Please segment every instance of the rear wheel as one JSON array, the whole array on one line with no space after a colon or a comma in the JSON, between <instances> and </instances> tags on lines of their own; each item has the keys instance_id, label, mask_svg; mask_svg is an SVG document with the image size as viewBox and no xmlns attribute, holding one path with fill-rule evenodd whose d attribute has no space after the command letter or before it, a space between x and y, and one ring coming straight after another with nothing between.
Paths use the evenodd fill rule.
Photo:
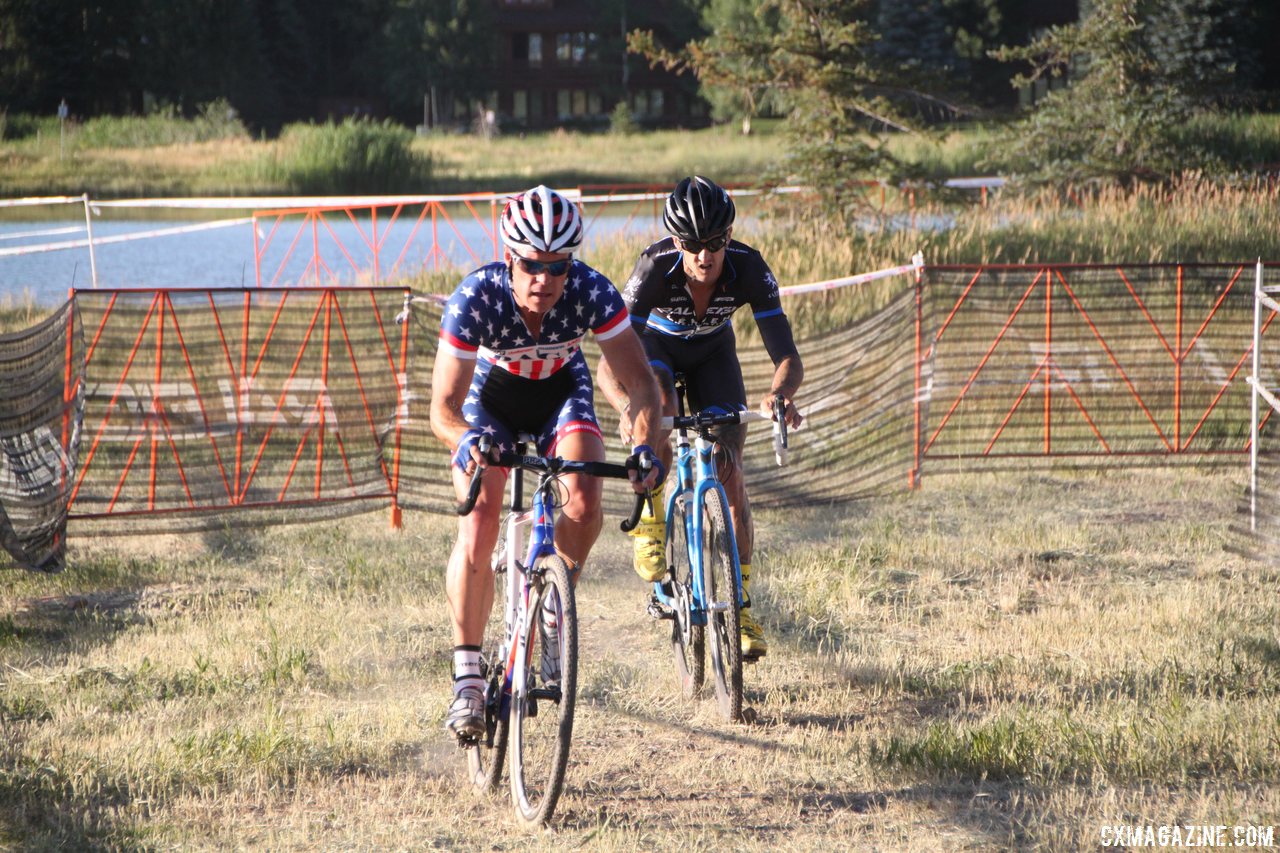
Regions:
<instances>
[{"instance_id":1,"label":"rear wheel","mask_svg":"<svg viewBox=\"0 0 1280 853\"><path fill-rule=\"evenodd\" d=\"M705 632L703 624L694 624L692 611L693 577L688 544L688 536L686 496L681 494L674 502L672 511L668 518L666 552L672 578L671 598L673 611L671 646L682 695L686 698L695 697L704 682Z\"/></svg>"},{"instance_id":2,"label":"rear wheel","mask_svg":"<svg viewBox=\"0 0 1280 853\"><path fill-rule=\"evenodd\" d=\"M722 495L717 489L710 489L704 495L703 510L702 565L704 592L708 611L708 628L711 635L710 655L717 700L721 714L728 720L738 722L742 716L742 662L740 640L740 617L738 587L733 556L735 545Z\"/></svg>"},{"instance_id":3,"label":"rear wheel","mask_svg":"<svg viewBox=\"0 0 1280 853\"><path fill-rule=\"evenodd\" d=\"M540 559L533 574L535 587L530 597L530 619L522 626L528 655L515 665L525 667L523 692L513 686L510 721L510 774L512 795L519 821L530 828L547 823L553 812L563 787L572 734L576 690L578 629L574 593L567 564L558 555ZM544 617L544 607L551 618Z\"/></svg>"}]
</instances>

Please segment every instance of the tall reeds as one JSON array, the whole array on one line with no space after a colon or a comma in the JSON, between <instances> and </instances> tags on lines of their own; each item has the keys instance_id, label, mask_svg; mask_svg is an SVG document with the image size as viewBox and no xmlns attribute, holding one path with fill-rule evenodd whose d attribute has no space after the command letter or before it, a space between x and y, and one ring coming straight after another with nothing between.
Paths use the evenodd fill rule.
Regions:
<instances>
[{"instance_id":1,"label":"tall reeds","mask_svg":"<svg viewBox=\"0 0 1280 853\"><path fill-rule=\"evenodd\" d=\"M275 149L258 163L261 176L267 182L287 187L288 191L301 194L349 193L382 194L425 192L432 172L430 157L412 149L413 133L393 123L347 118L341 124L330 122L320 125L291 125L287 127Z\"/></svg>"}]
</instances>

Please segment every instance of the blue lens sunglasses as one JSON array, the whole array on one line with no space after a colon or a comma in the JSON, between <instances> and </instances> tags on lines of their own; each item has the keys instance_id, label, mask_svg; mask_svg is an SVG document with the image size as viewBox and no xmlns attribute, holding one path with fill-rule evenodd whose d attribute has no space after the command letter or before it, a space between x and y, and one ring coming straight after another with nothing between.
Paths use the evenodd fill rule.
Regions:
<instances>
[{"instance_id":1,"label":"blue lens sunglasses","mask_svg":"<svg viewBox=\"0 0 1280 853\"><path fill-rule=\"evenodd\" d=\"M513 252L513 257L524 272L530 275L538 275L545 272L551 276L558 277L566 274L572 262L572 257L552 262L541 262L525 258Z\"/></svg>"}]
</instances>

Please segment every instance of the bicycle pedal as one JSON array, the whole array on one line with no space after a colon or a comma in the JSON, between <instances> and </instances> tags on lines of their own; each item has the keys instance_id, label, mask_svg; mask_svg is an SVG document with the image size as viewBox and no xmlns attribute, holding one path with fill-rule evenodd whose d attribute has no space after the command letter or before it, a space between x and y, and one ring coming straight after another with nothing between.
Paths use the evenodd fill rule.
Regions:
<instances>
[{"instance_id":1,"label":"bicycle pedal","mask_svg":"<svg viewBox=\"0 0 1280 853\"><path fill-rule=\"evenodd\" d=\"M671 620L675 618L675 612L666 607L658 600L656 596L651 596L646 608L646 611L650 617L656 620Z\"/></svg>"}]
</instances>

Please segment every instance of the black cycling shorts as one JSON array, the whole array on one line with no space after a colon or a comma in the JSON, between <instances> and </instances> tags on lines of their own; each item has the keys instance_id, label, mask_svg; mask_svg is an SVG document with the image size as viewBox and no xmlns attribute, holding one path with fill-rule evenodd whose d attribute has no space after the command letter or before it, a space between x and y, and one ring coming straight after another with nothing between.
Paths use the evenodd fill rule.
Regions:
<instances>
[{"instance_id":1,"label":"black cycling shorts","mask_svg":"<svg viewBox=\"0 0 1280 853\"><path fill-rule=\"evenodd\" d=\"M657 371L663 371L674 378L675 373L685 374L689 409L687 413L693 413L714 405L730 408L746 406L746 393L740 365L736 352L736 338L731 325L726 325L721 331L702 337L685 338L649 332L641 337L651 365Z\"/></svg>"}]
</instances>

